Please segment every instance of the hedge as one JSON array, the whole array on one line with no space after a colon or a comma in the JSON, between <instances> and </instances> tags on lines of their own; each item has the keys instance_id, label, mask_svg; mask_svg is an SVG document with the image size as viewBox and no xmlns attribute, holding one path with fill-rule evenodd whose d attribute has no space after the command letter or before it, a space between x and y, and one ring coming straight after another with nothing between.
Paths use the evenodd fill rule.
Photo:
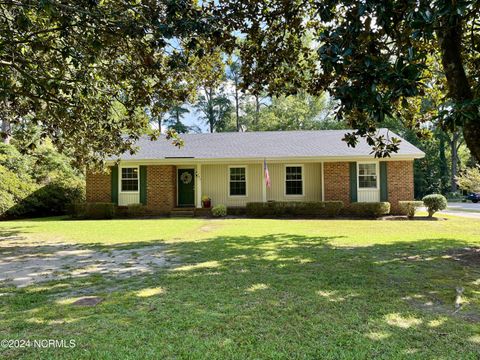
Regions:
<instances>
[{"instance_id":1,"label":"hedge","mask_svg":"<svg viewBox=\"0 0 480 360\"><path fill-rule=\"evenodd\" d=\"M87 203L77 203L73 205L72 215L74 218L89 219L111 219L115 216L116 212L116 204L112 203L99 203L101 202L93 203Z\"/></svg>"},{"instance_id":2,"label":"hedge","mask_svg":"<svg viewBox=\"0 0 480 360\"><path fill-rule=\"evenodd\" d=\"M342 213L345 215L359 217L379 217L390 213L390 202L355 202L357 203L352 203L347 207L343 209Z\"/></svg>"},{"instance_id":3,"label":"hedge","mask_svg":"<svg viewBox=\"0 0 480 360\"><path fill-rule=\"evenodd\" d=\"M322 217L333 217L338 215L343 206L343 201L309 202L281 202L274 201L272 202L252 202L246 204L246 212L247 216L258 217L265 217L272 216L276 217L291 216Z\"/></svg>"}]
</instances>

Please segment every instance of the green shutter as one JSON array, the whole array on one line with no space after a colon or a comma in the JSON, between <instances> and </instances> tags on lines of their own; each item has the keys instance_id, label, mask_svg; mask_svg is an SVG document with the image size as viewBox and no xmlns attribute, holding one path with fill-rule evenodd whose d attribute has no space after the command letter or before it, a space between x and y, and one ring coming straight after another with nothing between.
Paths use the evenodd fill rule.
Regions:
<instances>
[{"instance_id":1,"label":"green shutter","mask_svg":"<svg viewBox=\"0 0 480 360\"><path fill-rule=\"evenodd\" d=\"M118 172L118 166L113 166L110 168L111 172L111 202L117 204L118 206L118 185L119 181Z\"/></svg>"},{"instance_id":2,"label":"green shutter","mask_svg":"<svg viewBox=\"0 0 480 360\"><path fill-rule=\"evenodd\" d=\"M140 166L140 203L144 205L148 204L147 203L147 166Z\"/></svg>"},{"instance_id":3,"label":"green shutter","mask_svg":"<svg viewBox=\"0 0 480 360\"><path fill-rule=\"evenodd\" d=\"M357 163L355 162L351 162L349 163L350 167L349 169L350 175L350 200L353 204L353 202L357 202Z\"/></svg>"},{"instance_id":4,"label":"green shutter","mask_svg":"<svg viewBox=\"0 0 480 360\"><path fill-rule=\"evenodd\" d=\"M387 164L385 161L381 161L383 162L380 162L380 201L384 202L388 201L388 195L387 174Z\"/></svg>"}]
</instances>

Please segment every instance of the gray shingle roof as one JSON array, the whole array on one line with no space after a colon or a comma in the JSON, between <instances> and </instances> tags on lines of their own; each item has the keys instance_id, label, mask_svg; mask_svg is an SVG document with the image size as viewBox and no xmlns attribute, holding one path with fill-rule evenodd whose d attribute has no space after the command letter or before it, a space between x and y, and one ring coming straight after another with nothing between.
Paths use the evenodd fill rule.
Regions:
<instances>
[{"instance_id":1,"label":"gray shingle roof","mask_svg":"<svg viewBox=\"0 0 480 360\"><path fill-rule=\"evenodd\" d=\"M318 131L295 131L241 132L197 134L181 134L185 144L182 148L177 148L163 138L156 141L151 141L147 138L140 139L136 145L140 147L136 155L125 154L119 157L123 160L146 160L188 157L199 159L216 159L253 158L264 159L305 157L360 157L371 156L371 148L362 138L355 148L348 147L346 143L341 140L349 130L320 130ZM392 154L392 158L399 157L407 157L416 158L423 157L424 153L416 147L387 129L379 129L380 134L387 134L401 139L400 149L398 153Z\"/></svg>"}]
</instances>

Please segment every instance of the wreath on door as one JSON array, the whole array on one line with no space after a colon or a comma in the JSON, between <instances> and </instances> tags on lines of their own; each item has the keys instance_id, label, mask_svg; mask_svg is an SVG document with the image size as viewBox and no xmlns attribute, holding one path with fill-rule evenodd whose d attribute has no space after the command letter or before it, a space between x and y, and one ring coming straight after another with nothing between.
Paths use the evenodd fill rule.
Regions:
<instances>
[{"instance_id":1,"label":"wreath on door","mask_svg":"<svg viewBox=\"0 0 480 360\"><path fill-rule=\"evenodd\" d=\"M188 172L183 172L180 177L180 180L185 184L190 184L192 180L192 175Z\"/></svg>"}]
</instances>

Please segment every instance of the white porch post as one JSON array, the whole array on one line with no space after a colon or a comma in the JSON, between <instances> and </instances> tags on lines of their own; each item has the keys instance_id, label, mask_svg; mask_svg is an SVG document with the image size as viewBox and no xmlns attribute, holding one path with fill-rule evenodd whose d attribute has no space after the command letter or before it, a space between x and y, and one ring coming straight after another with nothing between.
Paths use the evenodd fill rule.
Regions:
<instances>
[{"instance_id":1,"label":"white porch post","mask_svg":"<svg viewBox=\"0 0 480 360\"><path fill-rule=\"evenodd\" d=\"M324 178L325 180L324 171L324 163L322 160L321 165L321 196L322 202L325 201L325 189Z\"/></svg>"},{"instance_id":2,"label":"white porch post","mask_svg":"<svg viewBox=\"0 0 480 360\"><path fill-rule=\"evenodd\" d=\"M262 178L262 202L266 203L267 201L267 188L265 178L264 164L262 162L261 168L262 166L262 172L261 170Z\"/></svg>"},{"instance_id":3,"label":"white porch post","mask_svg":"<svg viewBox=\"0 0 480 360\"><path fill-rule=\"evenodd\" d=\"M201 208L202 206L202 185L201 168L201 164L197 164L196 167L196 191L195 189L196 195L196 206L197 208Z\"/></svg>"}]
</instances>

